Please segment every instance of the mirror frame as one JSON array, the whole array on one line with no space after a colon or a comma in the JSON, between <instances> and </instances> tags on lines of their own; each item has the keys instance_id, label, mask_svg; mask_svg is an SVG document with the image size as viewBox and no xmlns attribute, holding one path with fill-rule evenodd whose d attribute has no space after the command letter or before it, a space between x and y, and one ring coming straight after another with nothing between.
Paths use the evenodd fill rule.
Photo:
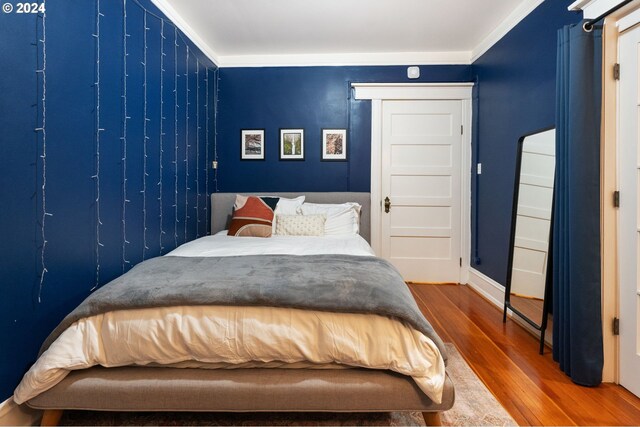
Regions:
<instances>
[{"instance_id":1,"label":"mirror frame","mask_svg":"<svg viewBox=\"0 0 640 427\"><path fill-rule=\"evenodd\" d=\"M536 330L540 331L540 342L539 353L544 355L545 334L547 327L549 311L549 305L552 287L552 272L553 266L552 259L553 255L552 250L553 243L552 239L553 235L555 194L555 186L556 180L554 174L554 186L550 220L549 243L547 264L542 312L542 318L539 324L511 305L511 290L512 280L515 237L521 168L523 145L526 138L540 133L555 129L555 126L549 126L521 136L518 141L517 149L515 175L510 237L507 276L505 290L505 295L503 315L503 323L506 323L508 310L513 312Z\"/></svg>"}]
</instances>

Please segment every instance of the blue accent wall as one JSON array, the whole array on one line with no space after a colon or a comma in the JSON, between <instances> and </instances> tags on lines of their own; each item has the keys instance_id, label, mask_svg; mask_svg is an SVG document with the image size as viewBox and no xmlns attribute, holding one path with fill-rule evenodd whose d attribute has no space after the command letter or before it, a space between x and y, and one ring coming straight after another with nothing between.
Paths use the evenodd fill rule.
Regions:
<instances>
[{"instance_id":1,"label":"blue accent wall","mask_svg":"<svg viewBox=\"0 0 640 427\"><path fill-rule=\"evenodd\" d=\"M144 62L144 9L133 0L127 1L127 117L127 146L125 163L122 138L124 110L123 85L123 1L101 0L100 38L96 26L97 1L48 1L45 21L40 15L0 13L0 68L4 70L0 82L0 235L3 241L0 247L0 402L9 397L25 371L35 360L40 344L57 323L96 287L107 282L146 258L156 256L207 232L208 191L214 187L213 174L207 171L206 159L212 159L217 68L180 33L176 40L173 26L165 22L163 36L161 20L147 13L146 106L144 92L145 67ZM97 40L100 44L100 100L99 201L101 225L98 221L97 150ZM146 0L139 3L154 14L160 13ZM177 55L178 91L174 94L176 51ZM47 210L44 219L44 259L43 252L43 201ZM125 165L127 194L125 203L123 189ZM147 135L145 159L145 107ZM47 90L43 100L44 78Z\"/></svg>"},{"instance_id":2,"label":"blue accent wall","mask_svg":"<svg viewBox=\"0 0 640 427\"><path fill-rule=\"evenodd\" d=\"M370 191L370 102L353 100L349 84L356 82L408 82L405 66L233 68L217 69L180 33L176 40L172 25L164 24L164 40L160 20L147 14L147 103L144 94L144 12L134 0L127 1L127 140L126 163L123 159L123 1L102 0L100 72L100 225L97 218L96 143L97 113L96 0L90 1L49 1L46 22L46 73L35 72L43 68L43 20L35 15L0 14L0 67L5 71L0 81L0 235L4 238L0 250L0 344L0 402L9 396L25 371L35 359L41 342L62 318L92 291L145 258L156 256L207 232L208 191ZM473 184L473 243L481 263L473 266L501 283L505 283L517 140L521 135L554 123L556 29L582 18L566 10L570 0L547 0L472 65L422 66L420 82L474 82L474 160L483 162L483 174ZM320 162L321 128L348 128L348 162ZM306 161L279 161L279 128L304 128ZM265 128L266 154L265 161L240 161L240 130ZM216 138L219 169L217 178L206 168L213 157ZM43 204L46 200L44 265L47 270L42 283ZM147 112L147 156L144 152L145 107ZM159 15L149 0L140 0L142 5ZM41 126L46 118L45 132L33 130ZM46 75L46 99L41 100ZM42 155L46 131L46 159ZM127 195L124 201L125 165ZM45 198L41 192L46 175Z\"/></svg>"},{"instance_id":3,"label":"blue accent wall","mask_svg":"<svg viewBox=\"0 0 640 427\"><path fill-rule=\"evenodd\" d=\"M472 266L501 284L505 284L506 279L517 146L518 139L523 135L545 127L553 126L555 122L556 56L557 30L565 25L576 23L582 19L582 14L567 11L570 0L546 0L473 64L473 72L476 77L474 119L474 163L482 162L482 176L474 176L472 200ZM473 261L479 256L479 264Z\"/></svg>"},{"instance_id":4,"label":"blue accent wall","mask_svg":"<svg viewBox=\"0 0 640 427\"><path fill-rule=\"evenodd\" d=\"M351 95L350 84L358 82L467 82L472 80L471 67L462 65L447 66L422 66L420 80L409 80L406 76L406 66L343 67L221 68L220 75L218 126L219 190L224 192L261 191L370 191L371 102L354 100ZM348 162L321 162L321 128L347 128ZM303 128L305 133L305 161L279 161L279 128ZM240 135L242 129L265 129L265 161L240 161Z\"/></svg>"}]
</instances>

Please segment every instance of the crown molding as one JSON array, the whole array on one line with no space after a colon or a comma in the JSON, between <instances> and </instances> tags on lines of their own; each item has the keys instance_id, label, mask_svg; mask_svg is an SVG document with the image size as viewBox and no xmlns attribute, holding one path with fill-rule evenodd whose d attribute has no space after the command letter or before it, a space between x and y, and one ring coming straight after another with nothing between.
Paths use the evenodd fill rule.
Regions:
<instances>
[{"instance_id":1,"label":"crown molding","mask_svg":"<svg viewBox=\"0 0 640 427\"><path fill-rule=\"evenodd\" d=\"M211 46L204 41L198 34L182 17L173 7L168 0L150 0L166 17L172 21L174 25L188 37L216 66L220 66L220 58Z\"/></svg>"},{"instance_id":2,"label":"crown molding","mask_svg":"<svg viewBox=\"0 0 640 427\"><path fill-rule=\"evenodd\" d=\"M471 65L537 7L545 0L527 0L519 6L478 45L471 51L419 52L341 53L315 54L248 55L218 55L212 47L204 41L192 27L182 17L171 4L171 0L151 0L154 5L163 13L217 66L221 68L242 67L267 67L290 66L294 67L317 66L374 66L397 65ZM603 3L617 0L577 0L570 8L579 3L587 4L599 2Z\"/></svg>"},{"instance_id":3,"label":"crown molding","mask_svg":"<svg viewBox=\"0 0 640 427\"><path fill-rule=\"evenodd\" d=\"M581 10L587 5L592 2L594 1L592 0L577 0L572 3L572 4L568 6L568 10L571 11L576 11Z\"/></svg>"},{"instance_id":4,"label":"crown molding","mask_svg":"<svg viewBox=\"0 0 640 427\"><path fill-rule=\"evenodd\" d=\"M624 0L577 0L571 4L568 8L568 10L573 11L578 11L582 10L583 12L584 19L592 19L597 17L610 10L622 2Z\"/></svg>"},{"instance_id":5,"label":"crown molding","mask_svg":"<svg viewBox=\"0 0 640 427\"><path fill-rule=\"evenodd\" d=\"M545 0L529 0L524 2L519 6L483 40L474 48L470 59L470 63L474 63L478 59L500 40ZM558 0L549 0L553 2Z\"/></svg>"},{"instance_id":6,"label":"crown molding","mask_svg":"<svg viewBox=\"0 0 640 427\"><path fill-rule=\"evenodd\" d=\"M455 51L453 52L401 52L379 53L351 53L329 54L295 54L273 55L242 55L220 56L217 65L222 68L237 67L244 67L311 66L357 66L406 65L410 64L419 65L461 64L466 65L470 64L471 51Z\"/></svg>"}]
</instances>

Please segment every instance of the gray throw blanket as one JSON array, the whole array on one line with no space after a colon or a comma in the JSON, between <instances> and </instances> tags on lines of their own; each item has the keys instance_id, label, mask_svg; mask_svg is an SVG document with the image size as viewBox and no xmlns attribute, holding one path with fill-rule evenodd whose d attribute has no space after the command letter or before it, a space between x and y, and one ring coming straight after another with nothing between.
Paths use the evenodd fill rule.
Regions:
<instances>
[{"instance_id":1,"label":"gray throw blanket","mask_svg":"<svg viewBox=\"0 0 640 427\"><path fill-rule=\"evenodd\" d=\"M257 255L224 257L183 257L163 256L144 261L123 275L94 292L62 321L46 340L41 349L42 354L67 327L79 319L117 310L190 305L263 306L349 313L376 314L400 319L432 339L439 349L446 363L447 357L444 345L420 311L408 288L395 268L387 261L373 257L338 255L315 255L305 256L283 255Z\"/></svg>"}]
</instances>

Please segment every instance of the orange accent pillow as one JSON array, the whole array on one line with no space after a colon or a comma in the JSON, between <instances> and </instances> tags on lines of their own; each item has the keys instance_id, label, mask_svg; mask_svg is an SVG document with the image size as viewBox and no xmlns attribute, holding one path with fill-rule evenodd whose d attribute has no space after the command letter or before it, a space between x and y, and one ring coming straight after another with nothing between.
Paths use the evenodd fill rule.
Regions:
<instances>
[{"instance_id":1,"label":"orange accent pillow","mask_svg":"<svg viewBox=\"0 0 640 427\"><path fill-rule=\"evenodd\" d=\"M239 237L271 237L272 233L272 225L274 217L274 208L279 198L264 198L253 196L247 196L237 195L232 218L229 228L228 235Z\"/></svg>"}]
</instances>

